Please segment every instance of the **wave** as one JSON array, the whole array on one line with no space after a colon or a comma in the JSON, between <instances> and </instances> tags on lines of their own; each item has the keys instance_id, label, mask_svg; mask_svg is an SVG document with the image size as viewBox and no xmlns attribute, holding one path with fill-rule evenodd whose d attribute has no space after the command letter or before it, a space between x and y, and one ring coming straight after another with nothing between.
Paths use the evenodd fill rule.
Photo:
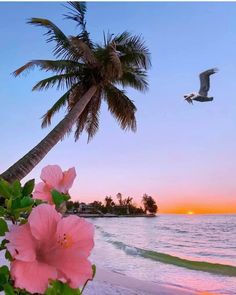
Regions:
<instances>
[{"instance_id":1,"label":"wave","mask_svg":"<svg viewBox=\"0 0 236 295\"><path fill-rule=\"evenodd\" d=\"M103 236L104 237L106 238L107 241L110 241L108 240L107 239L108 238L116 237L115 236L115 235L111 233L109 233L100 229L100 232Z\"/></svg>"},{"instance_id":2,"label":"wave","mask_svg":"<svg viewBox=\"0 0 236 295\"><path fill-rule=\"evenodd\" d=\"M235 266L216 263L207 262L203 261L198 261L190 260L182 258L168 254L144 249L130 246L118 241L107 240L112 244L118 248L124 251L129 255L138 256L156 261L163 263L185 268L192 270L206 272L214 274L236 277L236 268Z\"/></svg>"}]
</instances>

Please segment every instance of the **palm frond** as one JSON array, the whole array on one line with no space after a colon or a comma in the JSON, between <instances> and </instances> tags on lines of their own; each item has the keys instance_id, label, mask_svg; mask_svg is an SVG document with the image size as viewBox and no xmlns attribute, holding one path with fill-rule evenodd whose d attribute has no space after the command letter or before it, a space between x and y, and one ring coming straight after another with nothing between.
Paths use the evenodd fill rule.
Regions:
<instances>
[{"instance_id":1,"label":"palm frond","mask_svg":"<svg viewBox=\"0 0 236 295\"><path fill-rule=\"evenodd\" d=\"M70 37L70 40L71 46L73 49L77 54L77 55L81 57L85 63L93 64L96 63L96 60L92 50L91 49L81 38L77 37Z\"/></svg>"},{"instance_id":2,"label":"palm frond","mask_svg":"<svg viewBox=\"0 0 236 295\"><path fill-rule=\"evenodd\" d=\"M147 69L151 66L150 53L147 47L146 46L144 41L141 36L132 35L125 31L122 34L118 35L114 38L114 42L116 43L117 50L121 53L120 58L121 62L124 64L132 66L141 67L145 69Z\"/></svg>"},{"instance_id":3,"label":"palm frond","mask_svg":"<svg viewBox=\"0 0 236 295\"><path fill-rule=\"evenodd\" d=\"M71 87L79 82L79 78L74 71L73 73L61 74L57 75L44 79L40 81L34 86L32 90L34 91L37 90L47 90L48 88L56 86L57 88L58 89L71 88Z\"/></svg>"},{"instance_id":4,"label":"palm frond","mask_svg":"<svg viewBox=\"0 0 236 295\"><path fill-rule=\"evenodd\" d=\"M76 124L76 129L74 135L75 141L77 141L82 133L84 131L88 116L89 112L89 104L87 104L81 115L78 118Z\"/></svg>"},{"instance_id":5,"label":"palm frond","mask_svg":"<svg viewBox=\"0 0 236 295\"><path fill-rule=\"evenodd\" d=\"M64 72L66 73L73 70L75 71L79 71L79 70L83 65L83 64L70 60L32 60L16 70L13 73L14 76L17 76L24 72L27 72L34 69L34 67L38 67L42 70L56 72L56 73L60 73Z\"/></svg>"},{"instance_id":6,"label":"palm frond","mask_svg":"<svg viewBox=\"0 0 236 295\"><path fill-rule=\"evenodd\" d=\"M148 90L148 86L147 75L146 71L143 70L138 68L132 67L125 67L125 69L123 69L123 74L121 78L116 82L124 87L131 87L137 90L144 92Z\"/></svg>"},{"instance_id":7,"label":"palm frond","mask_svg":"<svg viewBox=\"0 0 236 295\"><path fill-rule=\"evenodd\" d=\"M66 7L69 9L69 13L65 15L64 14L65 18L75 21L77 24L81 29L81 31L79 35L77 36L81 39L92 49L93 47L93 43L90 38L87 30L86 27L85 15L87 10L86 2L68 2L69 6Z\"/></svg>"},{"instance_id":8,"label":"palm frond","mask_svg":"<svg viewBox=\"0 0 236 295\"><path fill-rule=\"evenodd\" d=\"M88 142L94 137L97 132L99 128L99 119L101 103L101 90L98 90L92 98L91 101L90 105L90 109L86 123L86 131L88 135Z\"/></svg>"},{"instance_id":9,"label":"palm frond","mask_svg":"<svg viewBox=\"0 0 236 295\"><path fill-rule=\"evenodd\" d=\"M121 46L121 45L125 45L127 42L128 41L129 41L132 36L133 35L129 32L127 31L126 31L122 32L123 33L117 35L114 37L114 41Z\"/></svg>"},{"instance_id":10,"label":"palm frond","mask_svg":"<svg viewBox=\"0 0 236 295\"><path fill-rule=\"evenodd\" d=\"M86 2L68 2L69 6L67 6L70 12L68 14L64 15L66 18L77 22L79 26L84 26L86 25L85 18L85 14L87 10ZM69 7L70 6L72 7Z\"/></svg>"},{"instance_id":11,"label":"palm frond","mask_svg":"<svg viewBox=\"0 0 236 295\"><path fill-rule=\"evenodd\" d=\"M72 88L68 98L68 111L70 111L75 105L79 100L82 95L86 92L86 89L84 88L82 83L79 83L79 84Z\"/></svg>"},{"instance_id":12,"label":"palm frond","mask_svg":"<svg viewBox=\"0 0 236 295\"><path fill-rule=\"evenodd\" d=\"M52 42L52 41L56 42L56 45L53 51L56 56L59 56L67 54L70 47L70 43L66 35L53 23L49 20L48 19L36 18L31 18L27 23L38 26L48 29L48 31L44 35L48 36L46 41L48 42Z\"/></svg>"},{"instance_id":13,"label":"palm frond","mask_svg":"<svg viewBox=\"0 0 236 295\"><path fill-rule=\"evenodd\" d=\"M122 65L120 60L119 55L116 49L116 44L117 43L113 42L108 45L109 50L109 54L110 64L109 66L111 66L112 76L116 76L114 77L119 78L121 77L123 72L122 69Z\"/></svg>"},{"instance_id":14,"label":"palm frond","mask_svg":"<svg viewBox=\"0 0 236 295\"><path fill-rule=\"evenodd\" d=\"M44 128L50 125L51 124L51 120L54 115L63 107L66 105L68 98L69 95L71 91L71 89L64 94L63 95L62 97L58 99L54 105L44 114L42 118L42 122L41 127Z\"/></svg>"},{"instance_id":15,"label":"palm frond","mask_svg":"<svg viewBox=\"0 0 236 295\"><path fill-rule=\"evenodd\" d=\"M124 91L120 90L111 84L107 84L104 88L104 98L107 102L109 111L110 111L117 120L121 127L121 128L125 130L130 129L133 131L136 131L136 120L135 116L136 108L133 102L126 96Z\"/></svg>"},{"instance_id":16,"label":"palm frond","mask_svg":"<svg viewBox=\"0 0 236 295\"><path fill-rule=\"evenodd\" d=\"M68 99L68 112L70 112L81 97L86 91L83 86L83 84L78 84L77 86L73 88L73 89L70 93ZM74 136L75 137L75 141L77 141L80 135L83 131L84 130L88 115L89 111L89 103L88 103L81 114L78 118L76 124L76 128Z\"/></svg>"},{"instance_id":17,"label":"palm frond","mask_svg":"<svg viewBox=\"0 0 236 295\"><path fill-rule=\"evenodd\" d=\"M77 121L75 135L75 140L77 141L84 130L87 132L88 136L88 142L92 139L97 132L99 128L99 118L101 103L101 90L98 90L92 98L85 108L83 112L80 116Z\"/></svg>"},{"instance_id":18,"label":"palm frond","mask_svg":"<svg viewBox=\"0 0 236 295\"><path fill-rule=\"evenodd\" d=\"M123 71L122 69L123 67L119 57L119 53L116 50L115 44L108 44L108 46L107 47L103 47L98 44L96 44L94 52L95 57L98 62L97 64L99 67L99 76L106 80L113 81L114 81L121 78Z\"/></svg>"}]
</instances>

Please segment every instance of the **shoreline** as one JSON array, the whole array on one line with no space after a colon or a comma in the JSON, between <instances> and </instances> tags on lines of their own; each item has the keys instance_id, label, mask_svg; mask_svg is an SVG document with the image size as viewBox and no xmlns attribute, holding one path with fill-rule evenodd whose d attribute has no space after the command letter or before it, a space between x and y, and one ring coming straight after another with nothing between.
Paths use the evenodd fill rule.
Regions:
<instances>
[{"instance_id":1,"label":"shoreline","mask_svg":"<svg viewBox=\"0 0 236 295\"><path fill-rule=\"evenodd\" d=\"M170 286L166 285L147 281L143 281L139 279L134 278L118 273L109 270L103 269L98 267L96 275L93 281L89 282L85 290L84 295L196 295L201 293L178 287Z\"/></svg>"},{"instance_id":2,"label":"shoreline","mask_svg":"<svg viewBox=\"0 0 236 295\"><path fill-rule=\"evenodd\" d=\"M75 215L82 218L139 218L137 217L152 218L157 217L157 215L153 214L142 214L124 215L108 214L84 213L72 213L68 212L64 214L66 215L64 216Z\"/></svg>"},{"instance_id":3,"label":"shoreline","mask_svg":"<svg viewBox=\"0 0 236 295\"><path fill-rule=\"evenodd\" d=\"M185 288L159 283L137 279L126 275L102 268L101 269L98 265L95 277L93 281L89 282L83 293L85 295L205 295L218 295L215 293L206 293L192 290ZM0 265L8 265L9 263L3 255L3 252L0 252ZM0 294L4 294L1 291Z\"/></svg>"}]
</instances>

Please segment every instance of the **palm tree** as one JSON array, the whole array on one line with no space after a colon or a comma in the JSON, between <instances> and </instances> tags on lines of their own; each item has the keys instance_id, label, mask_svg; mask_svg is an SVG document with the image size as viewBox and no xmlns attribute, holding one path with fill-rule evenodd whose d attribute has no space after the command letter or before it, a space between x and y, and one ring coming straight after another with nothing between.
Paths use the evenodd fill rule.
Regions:
<instances>
[{"instance_id":1,"label":"palm tree","mask_svg":"<svg viewBox=\"0 0 236 295\"><path fill-rule=\"evenodd\" d=\"M108 212L112 211L112 210L115 205L115 204L111 196L106 196L105 199L105 207L106 207Z\"/></svg>"},{"instance_id":2,"label":"palm tree","mask_svg":"<svg viewBox=\"0 0 236 295\"><path fill-rule=\"evenodd\" d=\"M126 31L117 35L112 34L104 35L104 41L102 45L94 43L91 39L86 27L85 15L86 11L86 3L82 2L69 2L69 13L65 18L75 21L80 29L78 36L67 36L53 23L49 19L33 18L29 20L30 24L46 28L47 42L55 42L55 47L53 51L56 60L33 60L18 69L14 73L15 77L38 66L40 70L51 71L54 75L41 81L34 86L32 90L46 90L51 87L56 86L58 90L66 88L66 91L45 114L42 119L42 128L50 125L53 116L63 107L67 107L67 114L42 141L2 174L1 177L11 182L17 179L21 179L27 175L45 156L66 134L71 132L73 127L75 127L75 140L77 140L82 132L86 130L89 142L99 129L99 116L101 103L103 99L108 105L108 109L118 122L123 130L136 130L136 121L135 116L136 108L133 102L126 94L124 90L125 87L131 87L140 91L146 91L148 88L147 77L147 70L150 65L150 53L141 37L132 35Z\"/></svg>"},{"instance_id":3,"label":"palm tree","mask_svg":"<svg viewBox=\"0 0 236 295\"><path fill-rule=\"evenodd\" d=\"M123 200L122 199L123 197L121 193L117 193L116 197L117 197L119 204L121 207L123 204Z\"/></svg>"},{"instance_id":4,"label":"palm tree","mask_svg":"<svg viewBox=\"0 0 236 295\"><path fill-rule=\"evenodd\" d=\"M129 197L125 198L123 202L126 207L126 212L128 216L130 213L130 207L132 204L133 198L128 196Z\"/></svg>"}]
</instances>

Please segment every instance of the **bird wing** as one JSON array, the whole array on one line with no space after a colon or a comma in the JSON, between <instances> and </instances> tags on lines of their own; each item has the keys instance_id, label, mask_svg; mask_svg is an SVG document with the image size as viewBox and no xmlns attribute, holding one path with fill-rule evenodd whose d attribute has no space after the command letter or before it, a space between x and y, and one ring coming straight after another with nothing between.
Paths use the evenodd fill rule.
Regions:
<instances>
[{"instance_id":1,"label":"bird wing","mask_svg":"<svg viewBox=\"0 0 236 295\"><path fill-rule=\"evenodd\" d=\"M210 75L214 74L219 70L215 68L211 68L213 69L210 69L201 73L199 76L200 78L200 87L199 94L203 96L207 97L209 89L210 89Z\"/></svg>"}]
</instances>

